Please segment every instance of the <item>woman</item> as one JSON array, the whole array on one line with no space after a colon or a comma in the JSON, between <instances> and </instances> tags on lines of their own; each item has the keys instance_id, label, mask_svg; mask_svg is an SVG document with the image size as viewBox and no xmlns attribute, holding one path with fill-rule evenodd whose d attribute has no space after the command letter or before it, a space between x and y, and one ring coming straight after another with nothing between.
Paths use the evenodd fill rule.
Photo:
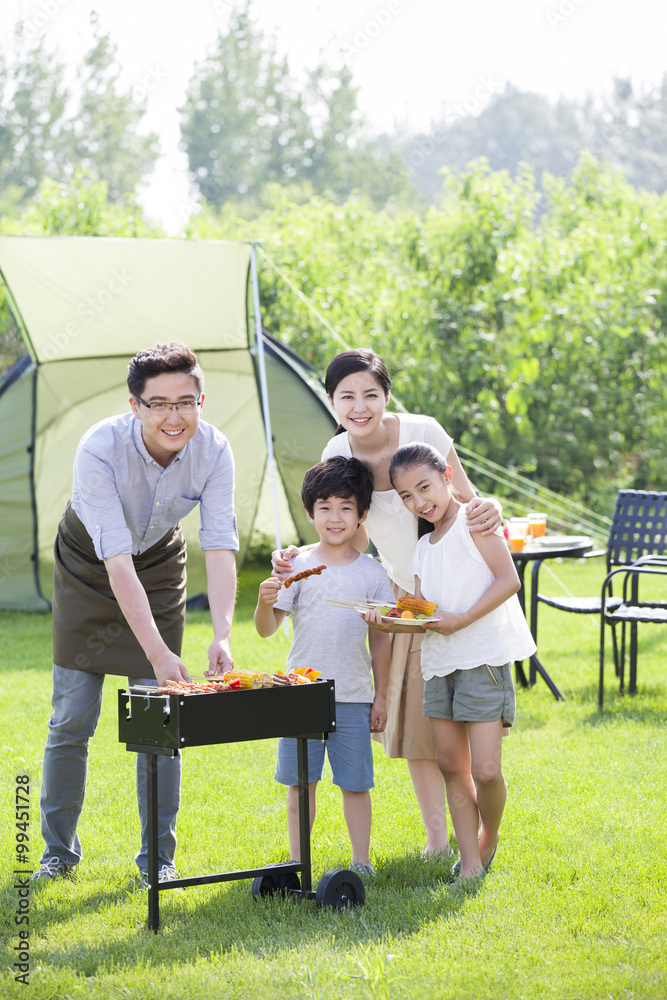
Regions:
<instances>
[{"instance_id":1,"label":"woman","mask_svg":"<svg viewBox=\"0 0 667 1000\"><path fill-rule=\"evenodd\" d=\"M466 506L469 530L490 534L501 524L501 515L494 501L477 498L454 449L452 439L434 419L423 415L386 413L392 382L382 359L371 350L359 349L337 354L327 369L325 385L329 401L340 423L339 430L323 450L322 460L336 455L355 456L372 470L375 488L368 517L357 533L354 543L358 551L365 551L370 537L388 573L397 599L407 593L414 594L414 577L407 568L417 542L417 522L392 487L389 477L390 460L398 448L404 444L426 442L443 454L453 471L453 484ZM425 854L449 854L444 782L435 759L435 747L428 719L424 719L422 707L423 687L420 662L421 635L395 634L392 638L392 657L387 695L387 724L384 733L376 735L389 757L406 759L427 835ZM299 551L293 546L274 554L274 569L279 576L291 573L290 559Z\"/></svg>"}]
</instances>

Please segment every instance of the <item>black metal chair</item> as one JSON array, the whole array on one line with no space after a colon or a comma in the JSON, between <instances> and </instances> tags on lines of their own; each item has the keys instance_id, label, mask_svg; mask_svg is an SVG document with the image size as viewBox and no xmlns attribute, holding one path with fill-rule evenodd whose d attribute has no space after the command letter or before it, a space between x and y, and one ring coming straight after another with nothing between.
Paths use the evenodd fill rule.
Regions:
<instances>
[{"instance_id":1,"label":"black metal chair","mask_svg":"<svg viewBox=\"0 0 667 1000\"><path fill-rule=\"evenodd\" d=\"M624 597L612 594L612 582L616 570L627 569L640 560L667 555L667 492L624 490L618 492L608 539L607 549L591 553L584 558L605 554L607 574L601 596L585 597L552 597L537 593L533 596L535 623L538 601L556 609L577 614L601 614L603 607L605 613L602 617L602 631L606 622L612 626L612 634L616 675L622 677L623 664L619 652L615 625L628 623L631 618L622 616L615 622L611 616L624 606ZM633 662L636 669L636 654Z\"/></svg>"},{"instance_id":2,"label":"black metal chair","mask_svg":"<svg viewBox=\"0 0 667 1000\"><path fill-rule=\"evenodd\" d=\"M601 606L605 605L607 593L611 588L612 579L618 575L623 575L623 597L621 606L601 615L600 646L600 664L598 702L599 708L603 707L604 660L605 654L605 624L615 626L621 623L622 631L620 662L620 692L624 690L625 654L625 627L630 626L630 673L628 690L631 695L637 692L637 664L638 644L637 627L640 623L663 624L667 623L667 601L649 600L640 601L639 586L641 578L661 576L667 579L667 557L658 555L649 555L638 559L631 567L620 567L610 572L604 580L601 597Z\"/></svg>"}]
</instances>

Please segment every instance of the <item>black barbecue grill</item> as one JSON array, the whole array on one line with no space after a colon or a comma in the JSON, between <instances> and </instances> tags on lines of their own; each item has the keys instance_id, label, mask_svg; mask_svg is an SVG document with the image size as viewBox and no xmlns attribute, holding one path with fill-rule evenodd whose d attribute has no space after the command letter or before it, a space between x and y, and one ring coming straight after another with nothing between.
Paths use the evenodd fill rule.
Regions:
<instances>
[{"instance_id":1,"label":"black barbecue grill","mask_svg":"<svg viewBox=\"0 0 667 1000\"><path fill-rule=\"evenodd\" d=\"M253 879L252 892L255 899L278 894L315 899L318 905L337 907L363 904L365 895L362 881L355 872L339 869L326 873L319 882L316 892L312 890L307 752L307 739L326 739L328 733L336 730L334 681L321 680L308 684L211 693L157 693L144 686L118 692L119 720L119 738L128 751L145 754L147 771L148 847L148 927L156 932L159 925L159 891L237 879ZM158 881L157 814L157 755L175 756L186 747L256 740L277 737L297 738L301 861L267 865L248 869L178 879L162 883Z\"/></svg>"}]
</instances>

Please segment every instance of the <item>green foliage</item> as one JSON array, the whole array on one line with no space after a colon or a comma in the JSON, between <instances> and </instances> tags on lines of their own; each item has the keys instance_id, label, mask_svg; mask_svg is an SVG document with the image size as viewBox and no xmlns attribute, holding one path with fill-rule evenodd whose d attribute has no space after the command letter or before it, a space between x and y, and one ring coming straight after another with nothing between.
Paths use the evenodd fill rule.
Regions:
<instances>
[{"instance_id":1,"label":"green foliage","mask_svg":"<svg viewBox=\"0 0 667 1000\"><path fill-rule=\"evenodd\" d=\"M629 80L616 78L609 94L577 101L561 98L554 104L544 96L507 86L502 92L492 79L481 78L475 88L461 103L449 109L442 120L434 124L430 132L418 134L395 134L386 138L390 147L400 152L403 163L411 171L418 189L430 200L438 199L442 169L461 171L482 155L487 158L493 170L506 170L517 177L525 163L531 164L540 188L544 173L569 178L582 154L586 152L624 172L630 182L641 188L662 192L667 189L667 74L660 84L637 91Z\"/></svg>"},{"instance_id":2,"label":"green foliage","mask_svg":"<svg viewBox=\"0 0 667 1000\"><path fill-rule=\"evenodd\" d=\"M108 35L98 32L95 43L79 70L79 109L68 125L69 147L67 160L61 177L68 180L79 168L79 164L95 178L107 184L108 199L116 204L133 197L141 181L152 171L159 154L159 142L157 133L141 134L141 124L145 111L145 102L139 103L129 95L121 93L118 88L119 64L116 59L116 47Z\"/></svg>"},{"instance_id":3,"label":"green foliage","mask_svg":"<svg viewBox=\"0 0 667 1000\"><path fill-rule=\"evenodd\" d=\"M258 197L267 183L298 184L340 200L356 189L365 192L378 204L384 204L390 195L412 190L411 182L399 172L399 153L365 137L364 123L357 106L357 89L347 68L336 71L320 64L299 84L291 77L287 59L278 55L274 42L267 39L252 19L250 2L232 10L229 30L219 34L214 51L197 68L191 80L183 107L181 130L192 180L209 203L218 207L230 200Z\"/></svg>"},{"instance_id":4,"label":"green foliage","mask_svg":"<svg viewBox=\"0 0 667 1000\"><path fill-rule=\"evenodd\" d=\"M493 170L507 170L514 176L521 170L522 164L530 164L539 181L544 170L562 176L569 175L586 143L583 133L577 104L562 98L554 105L545 97L508 86L503 92L494 94L488 87L481 90L482 100L476 99L473 95L460 107L451 111L428 133L391 138L398 145L405 162L412 166L416 185L431 201L437 199L440 189L440 180L443 169L462 171L471 162L485 156Z\"/></svg>"},{"instance_id":5,"label":"green foliage","mask_svg":"<svg viewBox=\"0 0 667 1000\"><path fill-rule=\"evenodd\" d=\"M91 236L156 237L164 235L159 225L145 217L140 206L128 198L122 206L110 202L107 182L95 179L86 168L77 168L68 184L46 178L41 184L36 196L24 209L18 218L7 218L0 222L0 232L9 235L66 235Z\"/></svg>"},{"instance_id":6,"label":"green foliage","mask_svg":"<svg viewBox=\"0 0 667 1000\"><path fill-rule=\"evenodd\" d=\"M107 182L109 200L120 203L127 197L132 199L140 182L152 169L159 154L157 134L141 135L140 128L146 108L118 90L119 65L116 60L116 48L108 35L97 31L95 43L78 70L78 84L72 89L65 83L63 64L40 42L19 50L12 63L0 55L0 194L6 206L19 193L23 201L34 197L44 177L67 183L83 166L95 180Z\"/></svg>"},{"instance_id":7,"label":"green foliage","mask_svg":"<svg viewBox=\"0 0 667 1000\"><path fill-rule=\"evenodd\" d=\"M433 414L465 446L558 492L607 509L618 487L660 488L666 477L664 385L667 354L665 347L667 198L634 190L622 177L584 156L569 182L545 177L544 212L535 221L539 194L532 172L525 166L515 179L479 160L460 175L446 174L439 202L422 213L392 203L379 213L370 201L356 196L342 205L323 197L300 201L278 186L268 189L251 214L227 206L218 214L207 210L188 227L189 238L259 239L267 261L260 274L265 326L323 370L333 355L349 346L369 345L386 358L397 397L407 409Z\"/></svg>"},{"instance_id":8,"label":"green foliage","mask_svg":"<svg viewBox=\"0 0 667 1000\"><path fill-rule=\"evenodd\" d=\"M64 152L63 133L66 121L66 108L69 95L64 82L64 67L47 49L34 44L30 49L20 55L11 66L3 55L0 62L0 182L3 192L12 189L26 198L35 193L43 176L52 170L58 170Z\"/></svg>"}]
</instances>

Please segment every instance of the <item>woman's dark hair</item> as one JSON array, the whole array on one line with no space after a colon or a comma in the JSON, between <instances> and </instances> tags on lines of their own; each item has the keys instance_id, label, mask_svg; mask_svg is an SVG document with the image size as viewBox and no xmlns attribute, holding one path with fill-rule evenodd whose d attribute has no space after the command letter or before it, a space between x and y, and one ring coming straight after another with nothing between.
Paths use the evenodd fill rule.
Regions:
<instances>
[{"instance_id":1,"label":"woman's dark hair","mask_svg":"<svg viewBox=\"0 0 667 1000\"><path fill-rule=\"evenodd\" d=\"M389 479L394 486L394 475L399 469L412 467L418 465L427 465L443 475L448 467L445 457L433 447L425 443L414 443L399 447L391 459L389 470ZM418 537L433 531L435 525L423 518L418 518Z\"/></svg>"},{"instance_id":2,"label":"woman's dark hair","mask_svg":"<svg viewBox=\"0 0 667 1000\"><path fill-rule=\"evenodd\" d=\"M316 501L334 497L347 500L354 499L357 505L358 513L360 517L369 509L374 488L373 477L369 468L354 457L335 456L317 464L307 471L303 482L301 494L304 506L312 518Z\"/></svg>"},{"instance_id":3,"label":"woman's dark hair","mask_svg":"<svg viewBox=\"0 0 667 1000\"><path fill-rule=\"evenodd\" d=\"M366 372L373 376L383 389L385 396L389 395L391 388L391 380L382 358L369 349L356 349L340 353L334 357L328 366L325 377L325 386L327 394L331 397L339 383L350 374L361 372Z\"/></svg>"},{"instance_id":4,"label":"woman's dark hair","mask_svg":"<svg viewBox=\"0 0 667 1000\"><path fill-rule=\"evenodd\" d=\"M204 383L203 374L195 354L185 343L173 340L167 343L157 343L150 348L139 351L128 365L127 383L131 394L135 396L143 394L147 380L165 373L184 373L193 377L199 394L202 392Z\"/></svg>"}]
</instances>

